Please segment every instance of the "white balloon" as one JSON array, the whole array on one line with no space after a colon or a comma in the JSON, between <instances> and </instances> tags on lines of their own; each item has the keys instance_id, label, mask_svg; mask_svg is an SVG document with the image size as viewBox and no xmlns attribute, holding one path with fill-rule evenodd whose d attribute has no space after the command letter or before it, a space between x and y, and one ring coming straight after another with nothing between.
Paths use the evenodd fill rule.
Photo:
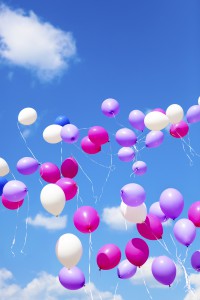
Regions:
<instances>
[{"instance_id":1,"label":"white balloon","mask_svg":"<svg viewBox=\"0 0 200 300\"><path fill-rule=\"evenodd\" d=\"M0 176L4 176L8 174L10 170L9 171L9 167L6 161L2 158L0 158Z\"/></svg>"},{"instance_id":2,"label":"white balloon","mask_svg":"<svg viewBox=\"0 0 200 300\"><path fill-rule=\"evenodd\" d=\"M29 108L25 108L21 110L18 116L18 121L23 125L30 125L34 123L36 121L37 117L37 113L33 108L27 107Z\"/></svg>"},{"instance_id":3,"label":"white balloon","mask_svg":"<svg viewBox=\"0 0 200 300\"><path fill-rule=\"evenodd\" d=\"M66 233L68 234L63 234L58 240L56 244L56 249L55 249L58 260L67 268L69 269L75 266L79 261L82 255L83 250L81 241L80 241L78 237L70 233Z\"/></svg>"},{"instance_id":4,"label":"white balloon","mask_svg":"<svg viewBox=\"0 0 200 300\"><path fill-rule=\"evenodd\" d=\"M164 114L158 111L153 111L149 113L145 116L145 117L144 121L145 125L149 130L158 131L162 130L163 129L169 124L169 120L167 116Z\"/></svg>"},{"instance_id":5,"label":"white balloon","mask_svg":"<svg viewBox=\"0 0 200 300\"><path fill-rule=\"evenodd\" d=\"M128 221L132 223L143 223L145 221L147 214L147 208L144 202L140 205L135 207L133 207L126 205L122 200L120 207L121 212L124 218Z\"/></svg>"},{"instance_id":6,"label":"white balloon","mask_svg":"<svg viewBox=\"0 0 200 300\"><path fill-rule=\"evenodd\" d=\"M65 195L63 191L58 185L54 184L47 184L42 190L40 195L40 199L42 204L46 211L47 211L52 214L52 215L57 216L61 213L64 208L66 201Z\"/></svg>"},{"instance_id":7,"label":"white balloon","mask_svg":"<svg viewBox=\"0 0 200 300\"><path fill-rule=\"evenodd\" d=\"M173 104L169 106L166 111L166 114L169 119L170 123L174 124L178 123L183 119L184 113L184 112L181 106L177 104Z\"/></svg>"},{"instance_id":8,"label":"white balloon","mask_svg":"<svg viewBox=\"0 0 200 300\"><path fill-rule=\"evenodd\" d=\"M43 132L43 137L46 142L53 144L60 143L58 142L62 141L62 139L60 134L61 132L62 126L55 124L47 126Z\"/></svg>"}]
</instances>

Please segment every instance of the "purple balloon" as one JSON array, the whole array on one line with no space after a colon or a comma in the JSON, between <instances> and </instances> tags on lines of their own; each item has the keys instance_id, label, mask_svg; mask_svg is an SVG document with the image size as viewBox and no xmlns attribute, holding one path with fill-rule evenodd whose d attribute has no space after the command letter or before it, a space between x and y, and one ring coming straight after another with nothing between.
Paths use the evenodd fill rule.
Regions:
<instances>
[{"instance_id":1,"label":"purple balloon","mask_svg":"<svg viewBox=\"0 0 200 300\"><path fill-rule=\"evenodd\" d=\"M130 278L135 275L136 271L137 271L137 267L129 262L126 258L125 260L121 261L118 266L117 269L117 273L119 278L122 279L126 279Z\"/></svg>"},{"instance_id":2,"label":"purple balloon","mask_svg":"<svg viewBox=\"0 0 200 300\"><path fill-rule=\"evenodd\" d=\"M200 105L194 105L192 106L188 109L186 116L187 120L188 123L195 123L200 121Z\"/></svg>"},{"instance_id":3,"label":"purple balloon","mask_svg":"<svg viewBox=\"0 0 200 300\"><path fill-rule=\"evenodd\" d=\"M181 219L176 222L173 229L174 235L177 240L178 241L182 244L188 247L194 240L196 236L196 228L192 221L189 221L191 220L184 218L186 219Z\"/></svg>"},{"instance_id":4,"label":"purple balloon","mask_svg":"<svg viewBox=\"0 0 200 300\"><path fill-rule=\"evenodd\" d=\"M152 273L155 279L162 284L170 286L173 282L176 276L176 266L175 264L169 257L165 256L160 256L156 258L155 258L152 264Z\"/></svg>"},{"instance_id":5,"label":"purple balloon","mask_svg":"<svg viewBox=\"0 0 200 300\"><path fill-rule=\"evenodd\" d=\"M162 131L151 131L146 135L145 144L147 148L155 148L161 145L164 139L164 135Z\"/></svg>"},{"instance_id":6,"label":"purple balloon","mask_svg":"<svg viewBox=\"0 0 200 300\"><path fill-rule=\"evenodd\" d=\"M184 205L184 200L182 194L176 189L172 188L168 188L162 192L160 197L159 202L161 209L166 216L167 217L173 219L173 220L177 218L181 213L183 209Z\"/></svg>"},{"instance_id":7,"label":"purple balloon","mask_svg":"<svg viewBox=\"0 0 200 300\"><path fill-rule=\"evenodd\" d=\"M142 131L144 130L145 126L144 122L145 114L139 110L134 110L130 112L129 117L129 121L132 126L136 129Z\"/></svg>"},{"instance_id":8,"label":"purple balloon","mask_svg":"<svg viewBox=\"0 0 200 300\"><path fill-rule=\"evenodd\" d=\"M69 143L73 143L77 142L77 141L79 137L79 130L75 125L71 124L66 124L68 125L63 126L61 130L61 137L64 142Z\"/></svg>"},{"instance_id":9,"label":"purple balloon","mask_svg":"<svg viewBox=\"0 0 200 300\"><path fill-rule=\"evenodd\" d=\"M85 285L85 277L83 273L79 268L75 266L74 268L68 269L64 267L60 270L59 275L59 280L62 286L70 290L77 290L81 288Z\"/></svg>"},{"instance_id":10,"label":"purple balloon","mask_svg":"<svg viewBox=\"0 0 200 300\"><path fill-rule=\"evenodd\" d=\"M144 188L138 184L133 183L129 183L122 187L121 192L120 190L122 201L129 206L133 206L133 207L141 205L145 200L146 196L146 194Z\"/></svg>"},{"instance_id":11,"label":"purple balloon","mask_svg":"<svg viewBox=\"0 0 200 300\"><path fill-rule=\"evenodd\" d=\"M4 187L3 190L3 194L6 199L10 201L17 202L25 198L26 195L28 190L26 186L23 182L16 180L12 180L8 182L7 182Z\"/></svg>"},{"instance_id":12,"label":"purple balloon","mask_svg":"<svg viewBox=\"0 0 200 300\"><path fill-rule=\"evenodd\" d=\"M164 114L166 114L166 112L161 108L156 108L151 111L156 111L160 112Z\"/></svg>"},{"instance_id":13,"label":"purple balloon","mask_svg":"<svg viewBox=\"0 0 200 300\"><path fill-rule=\"evenodd\" d=\"M23 157L25 158L21 158L17 163L17 166L16 166L19 173L23 174L24 175L28 175L32 174L37 171L38 168L40 164L37 160L31 157Z\"/></svg>"},{"instance_id":14,"label":"purple balloon","mask_svg":"<svg viewBox=\"0 0 200 300\"><path fill-rule=\"evenodd\" d=\"M106 115L108 117L115 117L119 112L119 104L115 99L109 98L107 99L102 102L101 109L104 115Z\"/></svg>"},{"instance_id":15,"label":"purple balloon","mask_svg":"<svg viewBox=\"0 0 200 300\"><path fill-rule=\"evenodd\" d=\"M161 209L160 207L160 203L158 202L153 203L150 207L149 212L149 213L156 216L160 219L161 222L164 222L168 220L168 219Z\"/></svg>"},{"instance_id":16,"label":"purple balloon","mask_svg":"<svg viewBox=\"0 0 200 300\"><path fill-rule=\"evenodd\" d=\"M121 161L125 162L129 162L133 160L135 156L135 154L134 150L130 147L122 147L118 152L118 157Z\"/></svg>"},{"instance_id":17,"label":"purple balloon","mask_svg":"<svg viewBox=\"0 0 200 300\"><path fill-rule=\"evenodd\" d=\"M121 146L128 147L135 145L137 141L137 138L135 134L131 129L127 128L122 128L117 131L115 136L117 143L121 145Z\"/></svg>"},{"instance_id":18,"label":"purple balloon","mask_svg":"<svg viewBox=\"0 0 200 300\"><path fill-rule=\"evenodd\" d=\"M200 250L198 250L194 252L191 257L191 264L194 269L199 272L200 272Z\"/></svg>"},{"instance_id":19,"label":"purple balloon","mask_svg":"<svg viewBox=\"0 0 200 300\"><path fill-rule=\"evenodd\" d=\"M145 162L141 161L137 161L133 164L132 169L134 173L135 174L140 176L146 173L147 169L147 166Z\"/></svg>"}]
</instances>

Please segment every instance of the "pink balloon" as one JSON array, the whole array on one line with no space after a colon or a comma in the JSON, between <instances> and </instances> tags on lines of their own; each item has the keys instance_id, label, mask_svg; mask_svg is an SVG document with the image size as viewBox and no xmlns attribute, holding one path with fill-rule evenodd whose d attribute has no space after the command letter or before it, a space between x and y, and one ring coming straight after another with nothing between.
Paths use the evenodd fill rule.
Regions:
<instances>
[{"instance_id":1,"label":"pink balloon","mask_svg":"<svg viewBox=\"0 0 200 300\"><path fill-rule=\"evenodd\" d=\"M163 229L162 224L158 217L154 215L148 214L145 221L143 223L137 224L137 229L141 236L150 240L154 240L161 239L163 234Z\"/></svg>"},{"instance_id":2,"label":"pink balloon","mask_svg":"<svg viewBox=\"0 0 200 300\"><path fill-rule=\"evenodd\" d=\"M187 135L188 131L189 131L189 127L187 123L186 122L182 120L181 122L180 120L180 122L176 124L172 124L170 127L170 133L173 137L177 138L181 138Z\"/></svg>"},{"instance_id":3,"label":"pink balloon","mask_svg":"<svg viewBox=\"0 0 200 300\"><path fill-rule=\"evenodd\" d=\"M81 142L81 146L82 150L88 154L95 154L101 151L101 146L93 143L89 138L88 136L87 136L83 138Z\"/></svg>"},{"instance_id":4,"label":"pink balloon","mask_svg":"<svg viewBox=\"0 0 200 300\"><path fill-rule=\"evenodd\" d=\"M60 171L58 167L54 164L50 162L45 162L47 163L43 163L40 168L40 176L47 182L52 183L56 183L60 178Z\"/></svg>"},{"instance_id":5,"label":"pink balloon","mask_svg":"<svg viewBox=\"0 0 200 300\"><path fill-rule=\"evenodd\" d=\"M75 227L81 232L84 233L90 233L94 231L98 228L100 221L100 220L99 216L97 212L93 207L89 206L82 206L75 212L73 220L74 222Z\"/></svg>"},{"instance_id":6,"label":"pink balloon","mask_svg":"<svg viewBox=\"0 0 200 300\"><path fill-rule=\"evenodd\" d=\"M62 178L60 179L55 183L63 190L63 191L65 195L66 200L70 200L71 199L76 195L78 188L76 183L73 179L69 178Z\"/></svg>"},{"instance_id":7,"label":"pink balloon","mask_svg":"<svg viewBox=\"0 0 200 300\"><path fill-rule=\"evenodd\" d=\"M188 211L188 216L189 220L191 220L196 227L200 227L200 201L196 201L198 202L194 202L190 207Z\"/></svg>"},{"instance_id":8,"label":"pink balloon","mask_svg":"<svg viewBox=\"0 0 200 300\"><path fill-rule=\"evenodd\" d=\"M119 264L121 257L121 252L119 248L116 245L112 244L109 244L105 245L98 251L96 259L100 270L107 270L111 269L115 267Z\"/></svg>"},{"instance_id":9,"label":"pink balloon","mask_svg":"<svg viewBox=\"0 0 200 300\"><path fill-rule=\"evenodd\" d=\"M95 144L100 145L100 146L108 142L109 141L109 137L108 133L103 127L99 126L94 126L90 128L88 132L88 136L91 141Z\"/></svg>"},{"instance_id":10,"label":"pink balloon","mask_svg":"<svg viewBox=\"0 0 200 300\"><path fill-rule=\"evenodd\" d=\"M160 112L164 114L166 114L166 112L161 108L156 108L151 111L156 111Z\"/></svg>"},{"instance_id":11,"label":"pink balloon","mask_svg":"<svg viewBox=\"0 0 200 300\"><path fill-rule=\"evenodd\" d=\"M134 265L140 267L147 261L149 254L149 248L146 242L143 240L139 238L132 238L127 244L125 249L125 253L128 260Z\"/></svg>"},{"instance_id":12,"label":"pink balloon","mask_svg":"<svg viewBox=\"0 0 200 300\"><path fill-rule=\"evenodd\" d=\"M78 171L78 164L76 160L72 157L68 157L70 158L65 159L62 164L61 167L61 172L63 176L69 178L73 178L77 175Z\"/></svg>"},{"instance_id":13,"label":"pink balloon","mask_svg":"<svg viewBox=\"0 0 200 300\"><path fill-rule=\"evenodd\" d=\"M4 206L5 207L8 209L13 210L17 209L21 207L24 201L24 199L20 200L21 201L14 202L7 200L3 194L2 197L2 203Z\"/></svg>"}]
</instances>

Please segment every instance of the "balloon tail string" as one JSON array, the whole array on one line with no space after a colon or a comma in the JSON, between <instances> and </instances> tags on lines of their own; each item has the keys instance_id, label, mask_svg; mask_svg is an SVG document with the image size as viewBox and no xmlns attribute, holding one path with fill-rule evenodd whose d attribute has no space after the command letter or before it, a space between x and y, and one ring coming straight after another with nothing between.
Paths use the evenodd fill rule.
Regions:
<instances>
[{"instance_id":1,"label":"balloon tail string","mask_svg":"<svg viewBox=\"0 0 200 300\"><path fill-rule=\"evenodd\" d=\"M181 138L182 146L183 150L188 158L190 163L190 167L191 166L193 165L193 161L188 153L187 153L184 143L185 142L183 138ZM186 144L188 147L187 143Z\"/></svg>"},{"instance_id":2,"label":"balloon tail string","mask_svg":"<svg viewBox=\"0 0 200 300\"><path fill-rule=\"evenodd\" d=\"M116 300L116 296L119 285L119 281L116 285L114 295L113 300Z\"/></svg>"},{"instance_id":3,"label":"balloon tail string","mask_svg":"<svg viewBox=\"0 0 200 300\"><path fill-rule=\"evenodd\" d=\"M10 171L11 174L14 179L15 181L16 179L13 173Z\"/></svg>"},{"instance_id":4,"label":"balloon tail string","mask_svg":"<svg viewBox=\"0 0 200 300\"><path fill-rule=\"evenodd\" d=\"M128 229L127 222L125 218L125 226L126 232Z\"/></svg>"},{"instance_id":5,"label":"balloon tail string","mask_svg":"<svg viewBox=\"0 0 200 300\"><path fill-rule=\"evenodd\" d=\"M89 236L89 258L88 256L89 260L88 269L89 281L88 279L89 283L90 295L92 300L93 300L93 297L91 285L91 262L92 246L92 235L90 231Z\"/></svg>"},{"instance_id":6,"label":"balloon tail string","mask_svg":"<svg viewBox=\"0 0 200 300\"><path fill-rule=\"evenodd\" d=\"M40 178L38 179L41 185L44 186L44 185Z\"/></svg>"},{"instance_id":7,"label":"balloon tail string","mask_svg":"<svg viewBox=\"0 0 200 300\"><path fill-rule=\"evenodd\" d=\"M61 165L63 161L63 145L61 140L61 148L60 152L61 158Z\"/></svg>"},{"instance_id":8,"label":"balloon tail string","mask_svg":"<svg viewBox=\"0 0 200 300\"><path fill-rule=\"evenodd\" d=\"M26 147L31 154L33 158L37 160L37 159L28 145L26 140L19 126L19 124L17 121L17 126L21 136L24 142Z\"/></svg>"},{"instance_id":9,"label":"balloon tail string","mask_svg":"<svg viewBox=\"0 0 200 300\"><path fill-rule=\"evenodd\" d=\"M171 255L171 253L168 248L166 243L165 242L163 238L162 237L162 242L164 247L167 252Z\"/></svg>"},{"instance_id":10,"label":"balloon tail string","mask_svg":"<svg viewBox=\"0 0 200 300\"><path fill-rule=\"evenodd\" d=\"M13 256L15 257L15 254L13 250L14 247L16 242L16 236L18 228L18 221L19 211L19 207L18 205L17 212L17 218L16 225L14 233L14 236L12 241L11 248L10 249Z\"/></svg>"},{"instance_id":11,"label":"balloon tail string","mask_svg":"<svg viewBox=\"0 0 200 300\"><path fill-rule=\"evenodd\" d=\"M121 127L127 127L125 126L121 123L119 122L115 114L113 113L112 112L113 117L115 120L116 124L120 126Z\"/></svg>"},{"instance_id":12,"label":"balloon tail string","mask_svg":"<svg viewBox=\"0 0 200 300\"><path fill-rule=\"evenodd\" d=\"M138 269L140 270L142 279L147 292L150 299L153 299L147 286L143 273L141 268Z\"/></svg>"},{"instance_id":13,"label":"balloon tail string","mask_svg":"<svg viewBox=\"0 0 200 300\"><path fill-rule=\"evenodd\" d=\"M26 224L25 231L26 229L25 234L24 243L22 248L20 252L23 254L24 254L24 249L26 245L28 234L28 223L29 211L30 201L29 194L27 191L27 199L28 197L27 206L27 211Z\"/></svg>"}]
</instances>

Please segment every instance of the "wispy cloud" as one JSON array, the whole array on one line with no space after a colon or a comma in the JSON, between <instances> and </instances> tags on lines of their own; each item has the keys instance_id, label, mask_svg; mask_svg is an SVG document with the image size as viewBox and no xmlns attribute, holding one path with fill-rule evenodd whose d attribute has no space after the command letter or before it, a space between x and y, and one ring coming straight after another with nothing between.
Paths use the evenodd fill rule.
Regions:
<instances>
[{"instance_id":1,"label":"wispy cloud","mask_svg":"<svg viewBox=\"0 0 200 300\"><path fill-rule=\"evenodd\" d=\"M200 298L200 274L198 274L192 273L194 274L190 274L189 279L189 281L192 287L191 288L188 292L185 298L183 299L186 300L199 300Z\"/></svg>"},{"instance_id":2,"label":"wispy cloud","mask_svg":"<svg viewBox=\"0 0 200 300\"><path fill-rule=\"evenodd\" d=\"M0 5L0 55L1 61L12 65L22 67L32 71L42 80L50 80L59 75L68 68L70 60L76 56L76 45L72 33L63 31L55 27L50 23L42 21L35 13L31 11L27 13L22 10L14 10L5 5Z\"/></svg>"},{"instance_id":3,"label":"wispy cloud","mask_svg":"<svg viewBox=\"0 0 200 300\"><path fill-rule=\"evenodd\" d=\"M112 229L117 230L128 230L126 229L131 228L134 226L133 224L126 221L122 215L121 211L120 210L120 206L118 207L104 208L102 216L102 221L106 224Z\"/></svg>"},{"instance_id":4,"label":"wispy cloud","mask_svg":"<svg viewBox=\"0 0 200 300\"><path fill-rule=\"evenodd\" d=\"M46 229L51 231L58 230L66 228L67 222L67 216L53 217L55 216L49 217L47 217L41 214L37 214L34 218L29 217L28 219L27 217L27 223L32 226L35 227L42 227Z\"/></svg>"}]
</instances>

